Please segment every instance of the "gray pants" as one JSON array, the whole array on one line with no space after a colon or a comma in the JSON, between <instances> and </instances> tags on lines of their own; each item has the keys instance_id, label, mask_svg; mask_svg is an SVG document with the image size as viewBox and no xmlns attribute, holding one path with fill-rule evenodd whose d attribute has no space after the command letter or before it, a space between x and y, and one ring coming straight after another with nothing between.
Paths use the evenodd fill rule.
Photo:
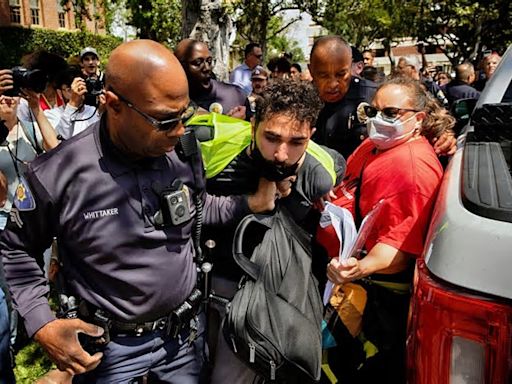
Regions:
<instances>
[{"instance_id":1,"label":"gray pants","mask_svg":"<svg viewBox=\"0 0 512 384\"><path fill-rule=\"evenodd\" d=\"M146 333L140 336L117 335L107 344L101 364L93 371L83 375L75 376L73 383L86 384L92 383L111 384L137 383L142 376L147 375L149 383L198 384L204 361L204 315L197 324L194 320L193 326L198 328L197 337L190 342L190 329L184 329L176 339L166 336L163 331L155 331Z\"/></svg>"}]
</instances>

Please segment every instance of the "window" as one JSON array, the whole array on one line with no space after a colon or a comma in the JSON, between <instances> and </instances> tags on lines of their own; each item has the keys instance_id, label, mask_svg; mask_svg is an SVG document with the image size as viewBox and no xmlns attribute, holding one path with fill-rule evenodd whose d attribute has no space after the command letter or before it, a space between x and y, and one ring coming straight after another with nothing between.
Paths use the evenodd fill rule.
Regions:
<instances>
[{"instance_id":1,"label":"window","mask_svg":"<svg viewBox=\"0 0 512 384\"><path fill-rule=\"evenodd\" d=\"M59 26L60 28L64 28L66 27L65 18L65 11L62 5L60 0L56 0L57 4L57 10Z\"/></svg>"},{"instance_id":2,"label":"window","mask_svg":"<svg viewBox=\"0 0 512 384\"><path fill-rule=\"evenodd\" d=\"M9 0L10 12L10 21L13 23L21 24L21 0Z\"/></svg>"},{"instance_id":3,"label":"window","mask_svg":"<svg viewBox=\"0 0 512 384\"><path fill-rule=\"evenodd\" d=\"M40 24L39 11L39 0L30 0L31 21L32 24Z\"/></svg>"}]
</instances>

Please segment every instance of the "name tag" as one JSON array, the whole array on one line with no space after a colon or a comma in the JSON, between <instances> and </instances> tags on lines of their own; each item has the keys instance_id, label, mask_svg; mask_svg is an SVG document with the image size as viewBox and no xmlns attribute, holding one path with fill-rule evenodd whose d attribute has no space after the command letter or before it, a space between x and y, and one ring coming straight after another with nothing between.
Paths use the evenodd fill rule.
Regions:
<instances>
[{"instance_id":1,"label":"name tag","mask_svg":"<svg viewBox=\"0 0 512 384\"><path fill-rule=\"evenodd\" d=\"M87 212L83 213L84 219L86 220L90 220L97 219L109 216L114 216L119 214L118 212L118 208L107 208L109 209L105 209Z\"/></svg>"}]
</instances>

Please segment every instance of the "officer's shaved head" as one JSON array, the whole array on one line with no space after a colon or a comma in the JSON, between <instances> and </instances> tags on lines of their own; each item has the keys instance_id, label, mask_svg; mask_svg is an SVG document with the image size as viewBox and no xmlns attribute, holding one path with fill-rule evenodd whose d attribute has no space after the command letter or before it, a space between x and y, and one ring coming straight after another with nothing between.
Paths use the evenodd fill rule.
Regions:
<instances>
[{"instance_id":1,"label":"officer's shaved head","mask_svg":"<svg viewBox=\"0 0 512 384\"><path fill-rule=\"evenodd\" d=\"M349 54L352 60L352 51L350 46L344 39L339 36L333 35L329 35L327 36L323 36L315 40L311 50L310 56L311 61L317 52L330 52L334 54L340 54L342 51L344 55Z\"/></svg>"},{"instance_id":2,"label":"officer's shaved head","mask_svg":"<svg viewBox=\"0 0 512 384\"><path fill-rule=\"evenodd\" d=\"M456 79L463 82L468 83L470 83L474 80L475 74L474 66L470 63L466 62L461 64L460 64L455 67Z\"/></svg>"},{"instance_id":3,"label":"officer's shaved head","mask_svg":"<svg viewBox=\"0 0 512 384\"><path fill-rule=\"evenodd\" d=\"M135 40L123 44L114 50L110 56L105 75L106 81L106 88L111 87L125 95L125 93L132 93L136 95L147 88L157 85L167 85L170 91L175 87L179 92L183 86L187 87L186 78L179 62L169 49L161 44L151 40ZM173 81L169 83L163 82L167 78Z\"/></svg>"},{"instance_id":4,"label":"officer's shaved head","mask_svg":"<svg viewBox=\"0 0 512 384\"><path fill-rule=\"evenodd\" d=\"M310 56L310 63L309 67L313 82L318 89L320 97L324 102L330 103L340 101L348 91L350 85L351 77L352 51L350 45L341 37L332 35L318 38L313 45Z\"/></svg>"},{"instance_id":5,"label":"officer's shaved head","mask_svg":"<svg viewBox=\"0 0 512 384\"><path fill-rule=\"evenodd\" d=\"M107 128L114 144L125 152L135 157L150 157L159 156L173 149L179 136L184 132L183 126L180 122L175 128L163 131L154 125L154 121L168 120L180 116L189 104L188 87L186 76L179 62L172 52L159 43L149 40L135 40L121 45L112 52L106 71Z\"/></svg>"}]
</instances>

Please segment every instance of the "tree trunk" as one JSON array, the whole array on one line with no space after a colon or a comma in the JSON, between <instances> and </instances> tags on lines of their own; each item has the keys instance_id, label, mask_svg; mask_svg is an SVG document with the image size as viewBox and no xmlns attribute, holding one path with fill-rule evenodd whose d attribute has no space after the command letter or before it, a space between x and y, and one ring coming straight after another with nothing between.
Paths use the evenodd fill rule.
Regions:
<instances>
[{"instance_id":1,"label":"tree trunk","mask_svg":"<svg viewBox=\"0 0 512 384\"><path fill-rule=\"evenodd\" d=\"M228 80L228 75L229 49L233 30L233 21L222 6L222 0L183 0L182 5L183 22L182 25L182 38L190 38L202 41L207 44L214 59L214 64L213 71L219 80Z\"/></svg>"}]
</instances>

